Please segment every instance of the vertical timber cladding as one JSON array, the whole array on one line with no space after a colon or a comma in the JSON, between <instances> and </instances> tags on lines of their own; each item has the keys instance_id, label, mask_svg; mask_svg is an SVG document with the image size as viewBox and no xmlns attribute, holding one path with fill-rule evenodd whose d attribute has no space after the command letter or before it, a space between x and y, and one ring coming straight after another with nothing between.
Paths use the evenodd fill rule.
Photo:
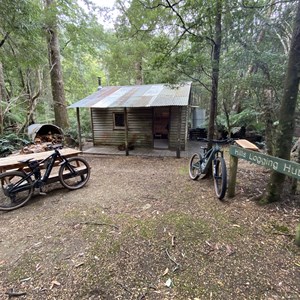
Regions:
<instances>
[{"instance_id":1,"label":"vertical timber cladding","mask_svg":"<svg viewBox=\"0 0 300 300\"><path fill-rule=\"evenodd\" d=\"M170 119L169 138L169 148L172 150L176 150L178 143L178 131L180 125L180 141L181 149L179 150L185 150L186 143L187 139L187 129L188 111L186 106L175 106L171 107Z\"/></svg>"},{"instance_id":2,"label":"vertical timber cladding","mask_svg":"<svg viewBox=\"0 0 300 300\"><path fill-rule=\"evenodd\" d=\"M92 108L91 110L93 129L94 145L102 145L119 146L125 142L125 129L114 129L113 113L124 113L124 108ZM152 115L151 108L127 108L128 114L128 142L133 144L137 147L152 147Z\"/></svg>"},{"instance_id":3,"label":"vertical timber cladding","mask_svg":"<svg viewBox=\"0 0 300 300\"><path fill-rule=\"evenodd\" d=\"M152 108L128 108L128 119L129 133L129 137L128 141L133 144L137 147L148 148L152 147L153 143L152 130Z\"/></svg>"}]
</instances>

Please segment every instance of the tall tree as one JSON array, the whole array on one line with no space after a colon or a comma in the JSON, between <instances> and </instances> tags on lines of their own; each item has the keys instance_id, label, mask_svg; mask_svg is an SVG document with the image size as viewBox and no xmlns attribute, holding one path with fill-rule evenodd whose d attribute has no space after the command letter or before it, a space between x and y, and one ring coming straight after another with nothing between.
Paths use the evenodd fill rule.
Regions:
<instances>
[{"instance_id":1,"label":"tall tree","mask_svg":"<svg viewBox=\"0 0 300 300\"><path fill-rule=\"evenodd\" d=\"M58 33L56 5L55 0L45 0L47 15L47 36L49 57L50 71L51 84L52 88L52 93L54 105L55 123L60 127L64 129L69 128L69 123L67 111L66 104L63 79L61 62L60 55L60 48L59 44Z\"/></svg>"},{"instance_id":2,"label":"tall tree","mask_svg":"<svg viewBox=\"0 0 300 300\"><path fill-rule=\"evenodd\" d=\"M210 140L214 138L215 130L215 125L217 113L218 99L219 72L220 64L220 56L222 37L222 0L217 0L216 3L214 18L215 18L214 31L214 38L212 42L213 43L212 47L213 51L212 56L212 72L211 79L212 77L211 90L210 109L210 113L208 131L208 137ZM208 147L212 147L211 141Z\"/></svg>"},{"instance_id":3,"label":"tall tree","mask_svg":"<svg viewBox=\"0 0 300 300\"><path fill-rule=\"evenodd\" d=\"M290 159L290 154L295 125L295 114L300 78L300 1L298 1L297 12L294 24L293 35L291 43L284 87L284 92L280 110L278 134L276 141L275 156L288 160ZM281 194L283 185L286 175L273 171L270 179L264 201L268 203L270 202L279 201Z\"/></svg>"},{"instance_id":4,"label":"tall tree","mask_svg":"<svg viewBox=\"0 0 300 300\"><path fill-rule=\"evenodd\" d=\"M3 103L7 102L6 101L5 80L4 82L4 80L3 67L1 61L0 64L0 135L4 134L3 133Z\"/></svg>"}]
</instances>

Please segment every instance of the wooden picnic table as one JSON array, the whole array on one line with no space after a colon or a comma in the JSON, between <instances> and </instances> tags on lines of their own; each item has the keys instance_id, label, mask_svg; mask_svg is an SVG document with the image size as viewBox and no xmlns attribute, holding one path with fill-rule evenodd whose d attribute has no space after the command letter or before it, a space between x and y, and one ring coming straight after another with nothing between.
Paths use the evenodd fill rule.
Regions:
<instances>
[{"instance_id":1,"label":"wooden picnic table","mask_svg":"<svg viewBox=\"0 0 300 300\"><path fill-rule=\"evenodd\" d=\"M36 160L41 161L46 158L52 154L53 150L49 150L51 151L47 151L38 153L22 154L12 155L7 157L1 158L0 159L0 173L2 173L11 170L17 169L21 169L26 166L25 164L20 162L21 160L25 160L31 158L35 159ZM75 149L69 148L64 148L59 150L59 151L63 156L68 157L76 156L82 152L80 151Z\"/></svg>"}]
</instances>

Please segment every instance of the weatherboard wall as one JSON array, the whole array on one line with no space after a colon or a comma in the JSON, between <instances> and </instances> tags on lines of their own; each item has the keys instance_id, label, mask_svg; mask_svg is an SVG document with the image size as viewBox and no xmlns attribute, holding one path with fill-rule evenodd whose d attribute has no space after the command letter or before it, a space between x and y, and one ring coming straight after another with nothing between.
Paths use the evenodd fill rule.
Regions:
<instances>
[{"instance_id":1,"label":"weatherboard wall","mask_svg":"<svg viewBox=\"0 0 300 300\"><path fill-rule=\"evenodd\" d=\"M119 146L125 142L125 129L114 129L113 118L113 113L118 112L124 112L124 108L103 109L97 108L92 108L91 110L93 129L94 145L104 145ZM133 144L137 147L152 147L153 143L152 134L152 108L128 108L128 142Z\"/></svg>"},{"instance_id":2,"label":"weatherboard wall","mask_svg":"<svg viewBox=\"0 0 300 300\"><path fill-rule=\"evenodd\" d=\"M118 146L124 144L125 140L125 129L114 129L113 118L113 113L120 112L124 112L124 108L92 108L91 111L93 138L94 146L103 145ZM147 148L153 148L153 108L127 108L128 126L128 142L132 144L136 147ZM180 139L180 149L185 150L187 135L187 107L176 106L170 108L169 137L169 149L174 150L178 148L178 139Z\"/></svg>"},{"instance_id":3,"label":"weatherboard wall","mask_svg":"<svg viewBox=\"0 0 300 300\"><path fill-rule=\"evenodd\" d=\"M187 117L188 115L186 106L173 106L175 107L171 107L170 119L169 140L169 146L170 150L174 150L178 148L179 142L178 140L180 139L180 150L185 150L185 147L187 139Z\"/></svg>"}]
</instances>

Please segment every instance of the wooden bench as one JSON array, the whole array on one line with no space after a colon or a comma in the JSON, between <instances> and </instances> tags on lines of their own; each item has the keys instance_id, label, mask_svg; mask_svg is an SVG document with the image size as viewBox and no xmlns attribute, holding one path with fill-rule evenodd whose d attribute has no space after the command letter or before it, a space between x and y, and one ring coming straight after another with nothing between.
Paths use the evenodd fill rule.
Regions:
<instances>
[{"instance_id":1,"label":"wooden bench","mask_svg":"<svg viewBox=\"0 0 300 300\"><path fill-rule=\"evenodd\" d=\"M58 168L56 173L54 168L52 171L52 172L48 178L47 183L48 184L56 182L59 180L58 175ZM87 174L87 170L84 166L80 166L82 167L76 168L76 170L78 175L85 175ZM70 173L66 174L64 173L63 175L64 179L67 179L72 177L72 175Z\"/></svg>"},{"instance_id":2,"label":"wooden bench","mask_svg":"<svg viewBox=\"0 0 300 300\"><path fill-rule=\"evenodd\" d=\"M24 160L32 158L40 162L50 156L53 152L52 149L51 151L39 152L41 153L22 154L14 155L3 158L0 158L0 173L2 173L8 171L16 170L20 170L24 169L26 172L28 167L27 168L26 164L19 162L22 160ZM72 157L77 156L82 152L80 151L75 149L69 148L64 148L58 151L65 157ZM58 172L59 168L55 167L54 167L50 176L48 180L48 183L52 183L58 181ZM59 162L58 160L55 164L55 166L58 166ZM45 167L41 165L40 165L41 170Z\"/></svg>"}]
</instances>

